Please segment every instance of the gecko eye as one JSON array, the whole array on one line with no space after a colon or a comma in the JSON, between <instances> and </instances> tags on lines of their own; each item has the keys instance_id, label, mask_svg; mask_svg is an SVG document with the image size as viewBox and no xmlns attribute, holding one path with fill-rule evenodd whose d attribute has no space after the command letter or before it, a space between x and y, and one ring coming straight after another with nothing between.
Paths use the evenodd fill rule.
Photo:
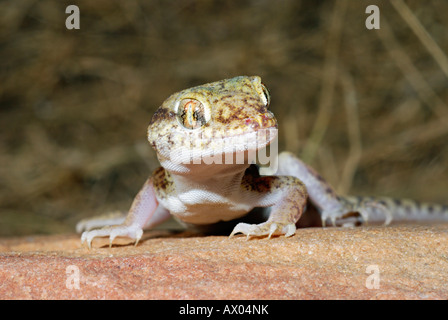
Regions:
<instances>
[{"instance_id":1,"label":"gecko eye","mask_svg":"<svg viewBox=\"0 0 448 320\"><path fill-rule=\"evenodd\" d=\"M182 99L179 103L177 109L177 116L178 120L182 126L188 129L196 129L201 127L207 123L210 119L210 114L209 110L205 107L203 103L195 99Z\"/></svg>"},{"instance_id":2,"label":"gecko eye","mask_svg":"<svg viewBox=\"0 0 448 320\"><path fill-rule=\"evenodd\" d=\"M266 107L268 107L270 103L270 94L268 89L262 84L261 83L262 91L262 95L261 95L263 103L264 103Z\"/></svg>"}]
</instances>

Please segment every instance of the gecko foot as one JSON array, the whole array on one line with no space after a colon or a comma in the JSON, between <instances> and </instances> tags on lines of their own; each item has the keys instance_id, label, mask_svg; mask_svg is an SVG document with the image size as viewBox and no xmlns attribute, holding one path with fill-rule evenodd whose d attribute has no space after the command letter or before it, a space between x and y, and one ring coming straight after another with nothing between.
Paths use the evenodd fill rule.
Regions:
<instances>
[{"instance_id":1,"label":"gecko foot","mask_svg":"<svg viewBox=\"0 0 448 320\"><path fill-rule=\"evenodd\" d=\"M90 250L91 244L95 237L105 237L109 236L109 247L111 247L114 239L117 237L128 237L135 240L135 245L137 245L143 234L143 230L139 226L122 224L115 226L108 226L103 228L90 231L83 232L81 239L82 244L86 242Z\"/></svg>"},{"instance_id":2,"label":"gecko foot","mask_svg":"<svg viewBox=\"0 0 448 320\"><path fill-rule=\"evenodd\" d=\"M378 215L382 215L384 218L384 224L387 225L392 221L392 214L388 208L384 204L379 201L371 200L373 201L364 200L360 203L354 203L332 211L326 210L322 211L321 215L322 225L324 228L328 219L330 220L332 225L335 227L337 223L345 226L344 220L354 215L358 215L361 221L357 221L363 223L361 224L367 225L372 216L374 221L378 220ZM348 224L353 224L353 222L349 222Z\"/></svg>"},{"instance_id":3,"label":"gecko foot","mask_svg":"<svg viewBox=\"0 0 448 320\"><path fill-rule=\"evenodd\" d=\"M336 220L339 219L343 218L345 214L346 213L341 210L337 210L331 211L325 210L321 212L321 216L322 226L325 227L326 227L326 223L328 219L330 219L332 226L335 227L336 225ZM350 212L350 210L347 211Z\"/></svg>"},{"instance_id":4,"label":"gecko foot","mask_svg":"<svg viewBox=\"0 0 448 320\"><path fill-rule=\"evenodd\" d=\"M268 240L273 235L282 234L286 237L294 236L296 229L295 224L285 224L274 222L267 221L267 222L259 224L238 223L233 230L229 237L233 237L236 233L241 233L246 235L248 240L252 236L268 236Z\"/></svg>"}]
</instances>

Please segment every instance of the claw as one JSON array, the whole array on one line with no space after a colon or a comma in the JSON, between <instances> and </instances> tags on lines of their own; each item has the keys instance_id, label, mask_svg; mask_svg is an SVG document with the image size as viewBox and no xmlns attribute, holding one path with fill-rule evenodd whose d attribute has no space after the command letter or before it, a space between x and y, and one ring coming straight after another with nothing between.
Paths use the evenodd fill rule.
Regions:
<instances>
[{"instance_id":1,"label":"claw","mask_svg":"<svg viewBox=\"0 0 448 320\"><path fill-rule=\"evenodd\" d=\"M143 230L139 229L141 230L137 230L136 235L136 239L134 240L136 240L134 244L134 246L138 246L137 245L142 237L143 233Z\"/></svg>"},{"instance_id":2,"label":"claw","mask_svg":"<svg viewBox=\"0 0 448 320\"><path fill-rule=\"evenodd\" d=\"M240 229L239 231L241 223L240 223L236 225L229 236L229 238L231 238L236 234L240 232Z\"/></svg>"},{"instance_id":3,"label":"claw","mask_svg":"<svg viewBox=\"0 0 448 320\"><path fill-rule=\"evenodd\" d=\"M384 224L385 226L389 225L392 221L393 220L393 216L390 210L388 209L386 209L385 212L386 218Z\"/></svg>"},{"instance_id":4,"label":"claw","mask_svg":"<svg viewBox=\"0 0 448 320\"><path fill-rule=\"evenodd\" d=\"M336 227L336 216L333 216L329 219L331 219L332 226L335 227Z\"/></svg>"},{"instance_id":5,"label":"claw","mask_svg":"<svg viewBox=\"0 0 448 320\"><path fill-rule=\"evenodd\" d=\"M109 238L109 248L112 248L113 242L116 236L115 235L111 235Z\"/></svg>"},{"instance_id":6,"label":"claw","mask_svg":"<svg viewBox=\"0 0 448 320\"><path fill-rule=\"evenodd\" d=\"M376 201L372 201L364 204L365 207L377 208L383 212L385 216L385 220L384 225L389 225L392 220L393 220L393 216L390 210L384 205ZM367 223L367 217L366 219L366 225ZM363 217L364 219L364 214Z\"/></svg>"},{"instance_id":7,"label":"claw","mask_svg":"<svg viewBox=\"0 0 448 320\"><path fill-rule=\"evenodd\" d=\"M88 236L87 231L85 233L84 231L81 237L81 244L82 244L86 243L89 250L91 249L91 243L92 239L88 239L87 234Z\"/></svg>"},{"instance_id":8,"label":"claw","mask_svg":"<svg viewBox=\"0 0 448 320\"><path fill-rule=\"evenodd\" d=\"M274 234L278 227L276 223L274 223L270 226L268 238L269 240L273 234Z\"/></svg>"},{"instance_id":9,"label":"claw","mask_svg":"<svg viewBox=\"0 0 448 320\"><path fill-rule=\"evenodd\" d=\"M289 224L285 227L286 229L285 237L289 237L294 235L296 231L296 228L295 224Z\"/></svg>"},{"instance_id":10,"label":"claw","mask_svg":"<svg viewBox=\"0 0 448 320\"><path fill-rule=\"evenodd\" d=\"M342 217L342 213L338 211L329 211L331 212L326 211L322 211L321 215L322 227L327 227L327 219L330 219L331 225L334 227L336 227L336 219Z\"/></svg>"},{"instance_id":11,"label":"claw","mask_svg":"<svg viewBox=\"0 0 448 320\"><path fill-rule=\"evenodd\" d=\"M367 210L364 208L361 208L357 209L357 210L361 216L363 221L363 224L368 225L368 218L369 214Z\"/></svg>"}]
</instances>

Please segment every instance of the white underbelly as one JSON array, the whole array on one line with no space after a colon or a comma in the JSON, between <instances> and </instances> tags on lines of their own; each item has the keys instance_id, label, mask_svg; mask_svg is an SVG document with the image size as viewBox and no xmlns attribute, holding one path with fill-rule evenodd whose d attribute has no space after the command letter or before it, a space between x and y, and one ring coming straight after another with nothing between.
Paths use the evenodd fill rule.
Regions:
<instances>
[{"instance_id":1,"label":"white underbelly","mask_svg":"<svg viewBox=\"0 0 448 320\"><path fill-rule=\"evenodd\" d=\"M190 190L170 197L158 200L173 215L184 222L194 224L210 224L222 221L227 221L239 218L248 213L254 207L242 201L240 194L237 193L232 196L224 196L211 192L203 190Z\"/></svg>"}]
</instances>

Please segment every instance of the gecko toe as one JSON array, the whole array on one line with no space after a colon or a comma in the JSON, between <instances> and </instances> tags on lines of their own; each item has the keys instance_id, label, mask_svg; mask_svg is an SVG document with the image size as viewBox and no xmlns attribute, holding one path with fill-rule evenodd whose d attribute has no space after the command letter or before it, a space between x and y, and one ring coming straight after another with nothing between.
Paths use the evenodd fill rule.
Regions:
<instances>
[{"instance_id":1,"label":"gecko toe","mask_svg":"<svg viewBox=\"0 0 448 320\"><path fill-rule=\"evenodd\" d=\"M285 237L290 237L294 235L296 231L296 225L294 224L289 224L283 229L287 229L285 231Z\"/></svg>"},{"instance_id":2,"label":"gecko toe","mask_svg":"<svg viewBox=\"0 0 448 320\"><path fill-rule=\"evenodd\" d=\"M140 227L132 225L127 225L123 224L123 225L112 226L94 230L90 231L86 231L82 233L81 239L81 243L87 243L88 248L91 249L91 244L94 238L99 237L109 237L109 247L111 247L116 237L128 237L134 240L136 246L143 234L143 230Z\"/></svg>"},{"instance_id":3,"label":"gecko toe","mask_svg":"<svg viewBox=\"0 0 448 320\"><path fill-rule=\"evenodd\" d=\"M332 216L331 218L331 222L333 227L336 227L336 216Z\"/></svg>"},{"instance_id":4,"label":"gecko toe","mask_svg":"<svg viewBox=\"0 0 448 320\"><path fill-rule=\"evenodd\" d=\"M269 229L269 232L268 239L270 239L274 233L278 230L278 225L276 223L272 223Z\"/></svg>"}]
</instances>

